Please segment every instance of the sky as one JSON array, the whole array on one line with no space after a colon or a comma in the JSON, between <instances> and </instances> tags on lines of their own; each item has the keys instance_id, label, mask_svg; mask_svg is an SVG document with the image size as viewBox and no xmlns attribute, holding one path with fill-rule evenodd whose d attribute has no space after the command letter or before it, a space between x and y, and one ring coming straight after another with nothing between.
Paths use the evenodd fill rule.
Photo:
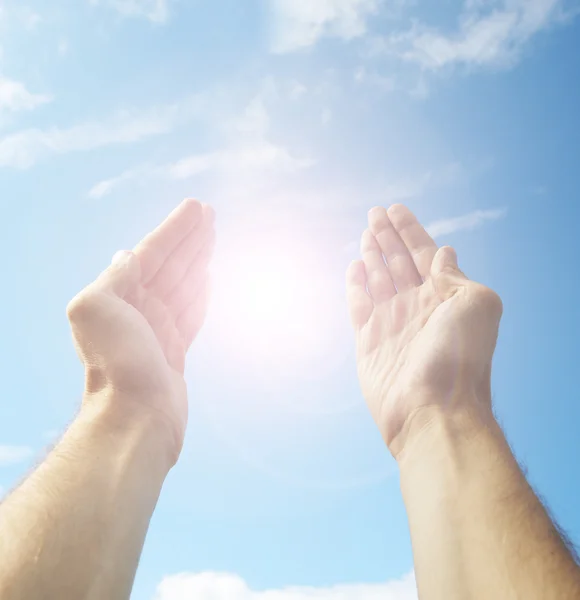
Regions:
<instances>
[{"instance_id":1,"label":"sky","mask_svg":"<svg viewBox=\"0 0 580 600\"><path fill-rule=\"evenodd\" d=\"M494 364L493 389L496 414L531 483L572 540L580 542L579 494L580 414L576 358L580 353L578 197L580 142L580 5L562 0L263 0L0 0L0 188L3 270L1 297L0 495L16 485L46 453L74 416L82 393L83 375L72 345L65 313L67 302L105 267L117 250L131 247L185 197L192 196L215 206L218 241L213 269L214 295L207 323L188 358L186 377L190 393L190 420L182 459L169 476L152 522L136 580L132 600L273 600L416 599L411 548L396 467L369 416L358 387L344 295L344 271L357 252L369 208L404 201L441 243L455 246L464 272L499 292L506 307ZM270 298L268 311L252 307L256 293Z\"/></svg>"}]
</instances>

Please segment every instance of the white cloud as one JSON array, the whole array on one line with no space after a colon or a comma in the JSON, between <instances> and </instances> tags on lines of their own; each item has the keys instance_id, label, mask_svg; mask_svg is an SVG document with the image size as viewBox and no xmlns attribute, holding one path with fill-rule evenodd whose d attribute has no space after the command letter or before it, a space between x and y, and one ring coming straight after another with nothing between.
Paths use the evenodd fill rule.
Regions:
<instances>
[{"instance_id":1,"label":"white cloud","mask_svg":"<svg viewBox=\"0 0 580 600\"><path fill-rule=\"evenodd\" d=\"M468 214L458 217L438 220L428 225L426 229L433 238L461 231L470 231L482 225L487 222L494 221L504 218L507 213L507 209L501 208L502 209L484 210L478 210Z\"/></svg>"},{"instance_id":2,"label":"white cloud","mask_svg":"<svg viewBox=\"0 0 580 600\"><path fill-rule=\"evenodd\" d=\"M524 47L534 35L558 21L562 15L562 0L489 0L485 2L467 0L459 17L457 31L451 34L446 34L428 27L420 23L415 24L409 31L380 40L375 40L373 46L375 52L393 53L405 60L416 63L425 69L434 71L447 67L462 65L472 67L509 67L516 63Z\"/></svg>"},{"instance_id":3,"label":"white cloud","mask_svg":"<svg viewBox=\"0 0 580 600\"><path fill-rule=\"evenodd\" d=\"M370 71L365 67L359 67L355 72L354 79L357 84L367 84L377 88L385 92L390 92L395 91L398 87L397 80L391 76L386 76L379 73Z\"/></svg>"},{"instance_id":4,"label":"white cloud","mask_svg":"<svg viewBox=\"0 0 580 600\"><path fill-rule=\"evenodd\" d=\"M168 105L145 111L124 111L101 121L91 121L67 128L28 129L0 138L0 167L28 168L47 155L91 150L111 145L137 142L151 136L167 133L179 125L198 115L204 99L201 95L179 103Z\"/></svg>"},{"instance_id":5,"label":"white cloud","mask_svg":"<svg viewBox=\"0 0 580 600\"><path fill-rule=\"evenodd\" d=\"M135 180L141 175L146 176L145 170L141 168L131 169L124 172L119 175L99 182L92 187L88 194L89 198L94 199L99 199L108 195L125 182Z\"/></svg>"},{"instance_id":6,"label":"white cloud","mask_svg":"<svg viewBox=\"0 0 580 600\"><path fill-rule=\"evenodd\" d=\"M51 101L53 97L43 94L35 94L28 91L24 85L20 82L0 76L0 111L9 111L14 112L32 110Z\"/></svg>"},{"instance_id":7,"label":"white cloud","mask_svg":"<svg viewBox=\"0 0 580 600\"><path fill-rule=\"evenodd\" d=\"M92 5L106 5L115 10L124 16L145 18L154 23L162 23L166 22L169 16L169 4L168 0L89 0Z\"/></svg>"},{"instance_id":8,"label":"white cloud","mask_svg":"<svg viewBox=\"0 0 580 600\"><path fill-rule=\"evenodd\" d=\"M17 464L25 461L33 455L33 449L25 446L0 446L0 467Z\"/></svg>"},{"instance_id":9,"label":"white cloud","mask_svg":"<svg viewBox=\"0 0 580 600\"><path fill-rule=\"evenodd\" d=\"M231 121L226 127L226 142L223 148L211 152L189 155L169 164L154 166L147 165L134 168L126 171L120 175L97 183L89 192L89 197L96 199L104 197L123 184L140 180L160 179L177 181L190 179L202 173L212 171L232 184L254 179L265 178L269 175L289 174L314 166L315 162L312 158L296 157L285 146L269 140L270 116L264 104L264 93L259 93L249 104L240 117Z\"/></svg>"},{"instance_id":10,"label":"white cloud","mask_svg":"<svg viewBox=\"0 0 580 600\"><path fill-rule=\"evenodd\" d=\"M366 22L368 17L378 11L382 0L270 0L272 5L273 21L273 31L272 50L277 53L287 53L313 46L321 37L332 36L348 40L361 36L366 33Z\"/></svg>"},{"instance_id":11,"label":"white cloud","mask_svg":"<svg viewBox=\"0 0 580 600\"><path fill-rule=\"evenodd\" d=\"M289 587L258 592L251 590L243 579L235 575L223 573L211 573L191 574L185 573L165 578L159 586L153 600L188 600L192 598L199 600L418 600L414 576L411 574L401 579L379 584L348 584L329 587Z\"/></svg>"}]
</instances>

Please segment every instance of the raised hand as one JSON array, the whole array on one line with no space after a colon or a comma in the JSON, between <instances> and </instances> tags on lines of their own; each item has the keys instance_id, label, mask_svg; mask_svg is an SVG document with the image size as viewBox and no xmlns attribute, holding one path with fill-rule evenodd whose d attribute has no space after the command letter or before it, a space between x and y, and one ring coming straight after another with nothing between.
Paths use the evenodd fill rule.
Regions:
<instances>
[{"instance_id":1,"label":"raised hand","mask_svg":"<svg viewBox=\"0 0 580 600\"><path fill-rule=\"evenodd\" d=\"M215 235L213 227L214 214L211 208L193 200L186 200L155 230L144 238L133 251L117 253L110 267L70 302L68 312L76 347L86 371L85 403L102 402L103 397L109 397L124 410L149 411L169 424L174 434L178 453L181 447L187 419L187 392L183 376L186 353L204 321L208 300L208 264L212 254Z\"/></svg>"},{"instance_id":2,"label":"raised hand","mask_svg":"<svg viewBox=\"0 0 580 600\"><path fill-rule=\"evenodd\" d=\"M489 410L491 406L490 380L492 359L503 305L497 294L485 286L471 281L459 270L454 250L449 247L439 248L410 211L402 205L393 205L389 209L375 208L369 212L369 229L364 232L361 243L362 261L352 262L347 274L347 291L352 321L356 336L358 374L365 399L385 441L395 457L402 453L411 430L419 431L428 426L433 411Z\"/></svg>"}]
</instances>

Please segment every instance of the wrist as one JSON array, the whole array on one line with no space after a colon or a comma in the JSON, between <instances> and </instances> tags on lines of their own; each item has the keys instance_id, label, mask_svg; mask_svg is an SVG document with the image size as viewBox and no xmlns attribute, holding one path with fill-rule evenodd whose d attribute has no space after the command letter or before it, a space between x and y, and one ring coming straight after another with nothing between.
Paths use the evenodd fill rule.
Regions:
<instances>
[{"instance_id":1,"label":"wrist","mask_svg":"<svg viewBox=\"0 0 580 600\"><path fill-rule=\"evenodd\" d=\"M152 405L145 403L139 398L134 398L124 393L111 390L103 390L97 393L85 393L80 411L75 423L88 434L107 443L117 444L128 449L130 458L136 461L145 460L155 467L157 471L165 476L175 463L179 454L177 439L174 429L168 418Z\"/></svg>"},{"instance_id":2,"label":"wrist","mask_svg":"<svg viewBox=\"0 0 580 600\"><path fill-rule=\"evenodd\" d=\"M492 411L490 397L482 398L474 392L467 392L451 401L443 402L429 398L424 400L407 418L398 436L394 439L390 449L400 466L423 462L427 456L437 455L441 450L451 445L464 444L479 437L484 432L492 431L496 434L502 434Z\"/></svg>"}]
</instances>

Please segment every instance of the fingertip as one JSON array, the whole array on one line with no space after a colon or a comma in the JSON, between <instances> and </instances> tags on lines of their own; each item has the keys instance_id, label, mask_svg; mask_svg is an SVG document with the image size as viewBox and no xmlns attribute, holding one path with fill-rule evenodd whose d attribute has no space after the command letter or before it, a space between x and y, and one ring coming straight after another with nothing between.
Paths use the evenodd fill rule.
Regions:
<instances>
[{"instance_id":1,"label":"fingertip","mask_svg":"<svg viewBox=\"0 0 580 600\"><path fill-rule=\"evenodd\" d=\"M392 204L388 207L387 212L389 216L392 214L396 214L402 212L406 212L404 213L410 212L407 206L401 203L395 203L393 204Z\"/></svg>"},{"instance_id":2,"label":"fingertip","mask_svg":"<svg viewBox=\"0 0 580 600\"><path fill-rule=\"evenodd\" d=\"M368 211L368 216L369 222L371 222L377 218L379 218L385 214L386 213L386 209L384 207L380 206L375 206Z\"/></svg>"},{"instance_id":3,"label":"fingertip","mask_svg":"<svg viewBox=\"0 0 580 600\"><path fill-rule=\"evenodd\" d=\"M394 203L387 210L387 216L395 228L399 231L412 224L417 220L414 214L406 205L399 203Z\"/></svg>"},{"instance_id":4,"label":"fingertip","mask_svg":"<svg viewBox=\"0 0 580 600\"><path fill-rule=\"evenodd\" d=\"M368 228L363 231L361 237L361 241L360 245L361 253L364 253L368 249L373 247L375 239L373 234Z\"/></svg>"},{"instance_id":5,"label":"fingertip","mask_svg":"<svg viewBox=\"0 0 580 600\"><path fill-rule=\"evenodd\" d=\"M197 218L201 215L203 211L203 207L202 203L198 200L194 198L185 198L179 206L178 205L177 211L181 212L181 213L186 215L190 218Z\"/></svg>"},{"instance_id":6,"label":"fingertip","mask_svg":"<svg viewBox=\"0 0 580 600\"><path fill-rule=\"evenodd\" d=\"M115 267L124 267L128 268L132 266L138 259L134 252L127 250L120 250L114 254L113 259L112 257L111 265Z\"/></svg>"},{"instance_id":7,"label":"fingertip","mask_svg":"<svg viewBox=\"0 0 580 600\"><path fill-rule=\"evenodd\" d=\"M352 260L347 270L347 282L352 285L364 285L366 280L366 271L364 263L362 260Z\"/></svg>"},{"instance_id":8,"label":"fingertip","mask_svg":"<svg viewBox=\"0 0 580 600\"><path fill-rule=\"evenodd\" d=\"M387 210L386 208L377 206L368 211L368 218L369 228L372 234L375 235L381 231L389 228L390 221Z\"/></svg>"},{"instance_id":9,"label":"fingertip","mask_svg":"<svg viewBox=\"0 0 580 600\"><path fill-rule=\"evenodd\" d=\"M439 248L433 260L432 270L434 275L447 271L454 271L458 270L457 255L453 247L449 246L444 246Z\"/></svg>"}]
</instances>

